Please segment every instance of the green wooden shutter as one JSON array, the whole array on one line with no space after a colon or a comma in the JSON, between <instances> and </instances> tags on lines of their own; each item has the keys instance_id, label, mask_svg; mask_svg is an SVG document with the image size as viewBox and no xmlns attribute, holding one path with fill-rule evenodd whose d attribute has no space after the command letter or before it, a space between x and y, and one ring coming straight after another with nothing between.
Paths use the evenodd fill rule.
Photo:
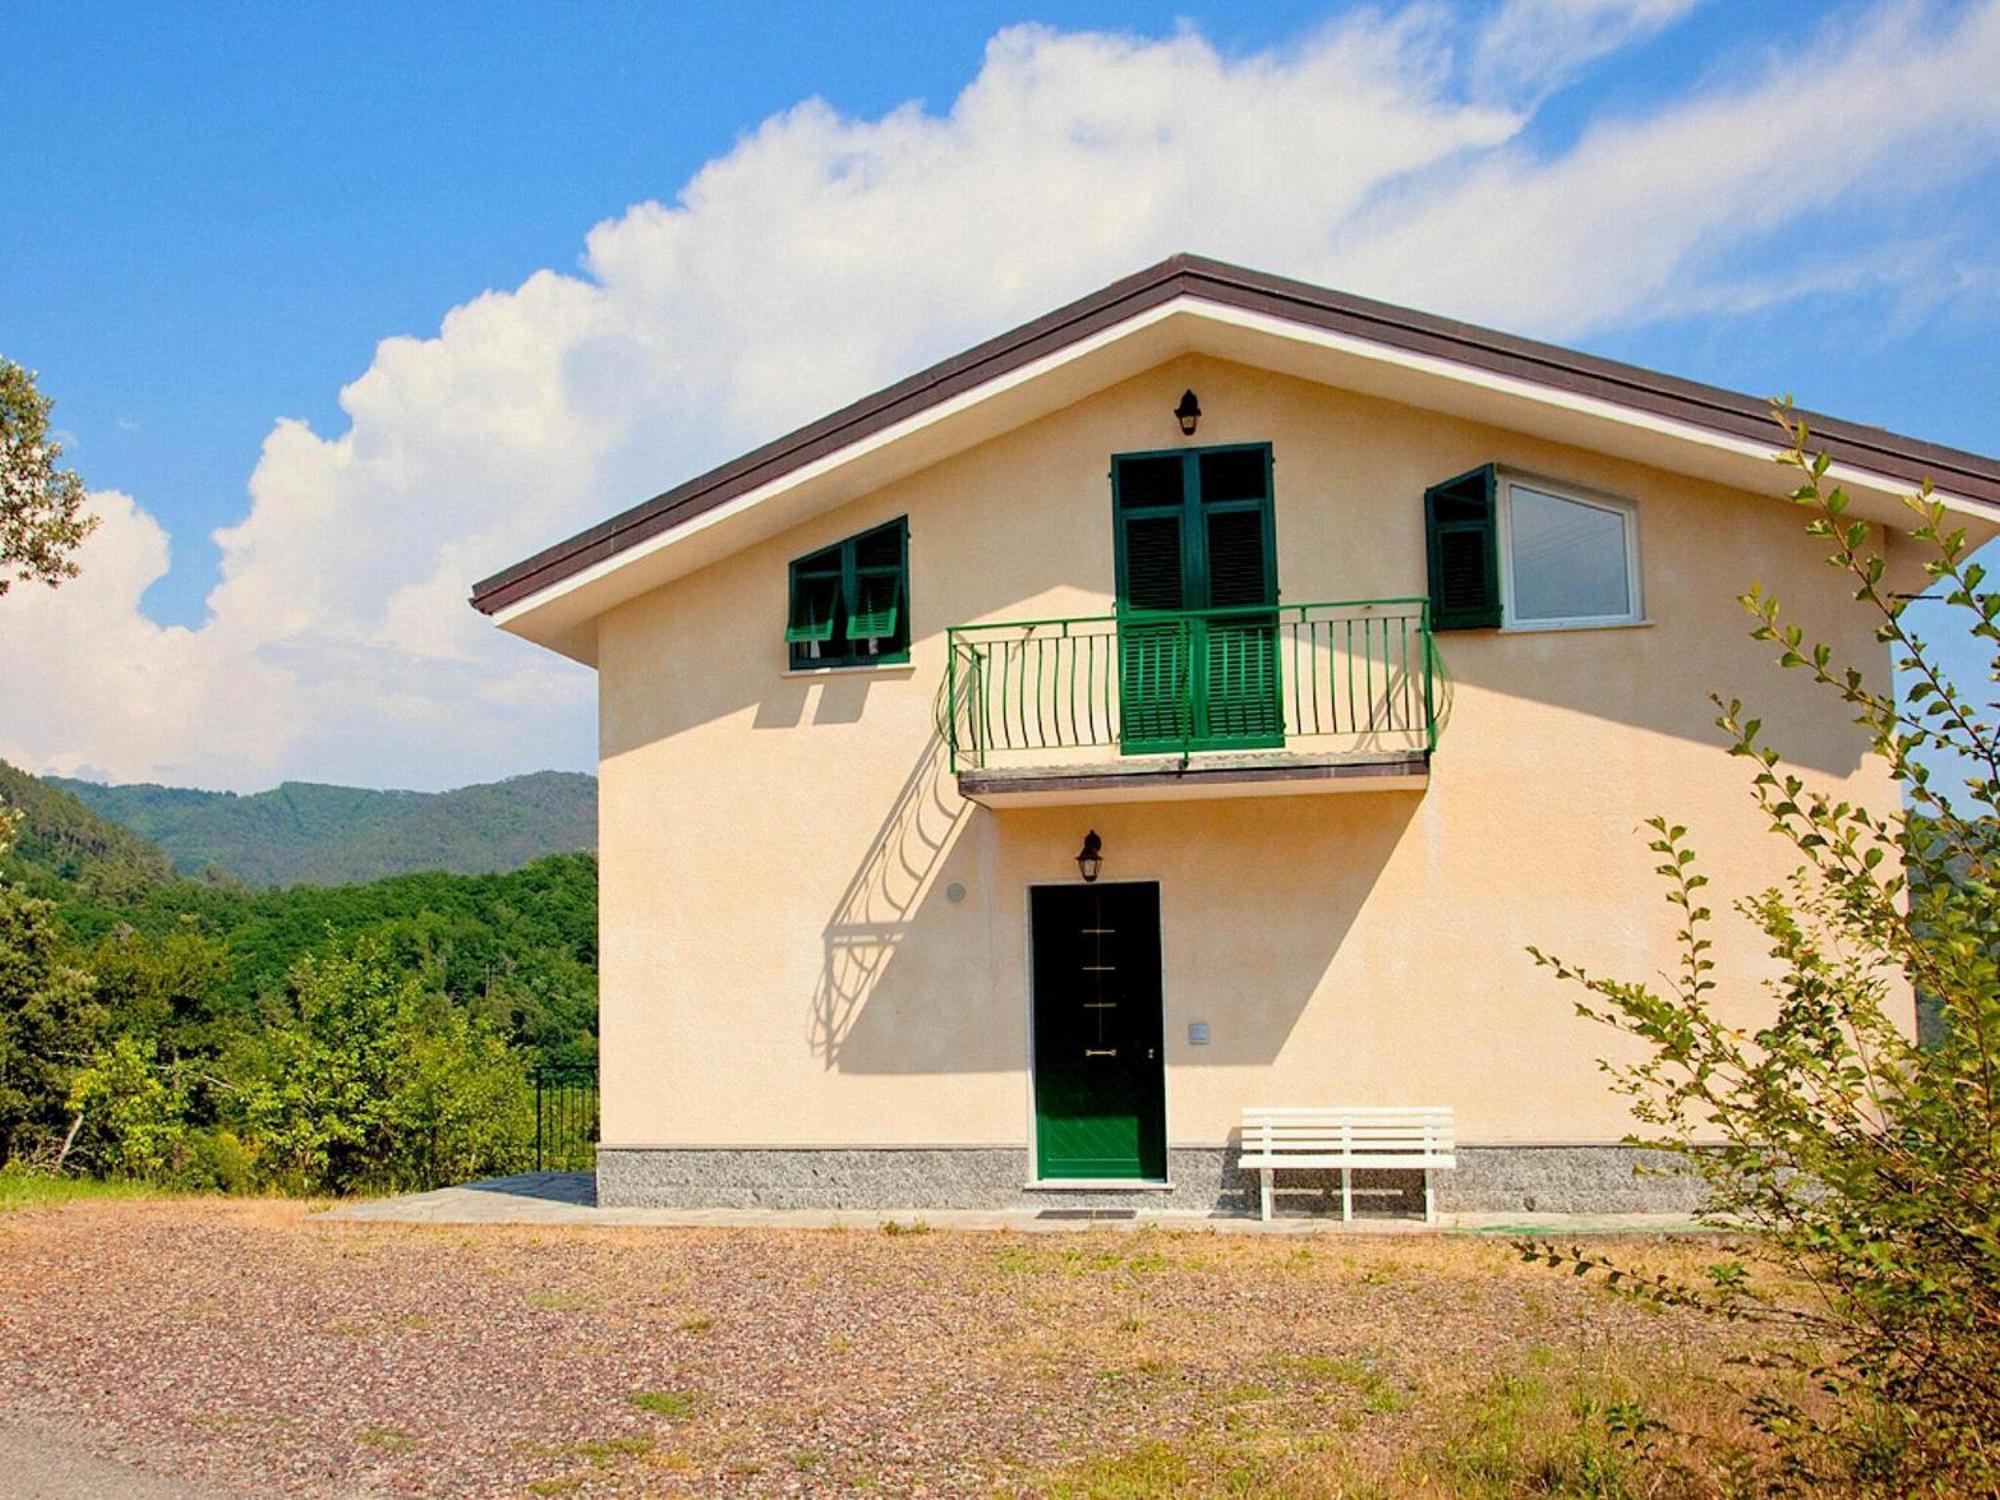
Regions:
<instances>
[{"instance_id":1,"label":"green wooden shutter","mask_svg":"<svg viewBox=\"0 0 2000 1500\"><path fill-rule=\"evenodd\" d=\"M1277 616L1260 611L1277 603L1270 448L1262 444L1117 457L1113 467L1124 750L1131 754L1170 750L1265 747L1283 743ZM1174 620L1148 618L1153 612L1177 612ZM1245 611L1214 618L1202 611Z\"/></svg>"},{"instance_id":2,"label":"green wooden shutter","mask_svg":"<svg viewBox=\"0 0 2000 1500\"><path fill-rule=\"evenodd\" d=\"M1206 731L1203 744L1216 748L1250 748L1282 743L1282 733L1276 623L1262 620L1207 622L1202 643Z\"/></svg>"},{"instance_id":3,"label":"green wooden shutter","mask_svg":"<svg viewBox=\"0 0 2000 1500\"><path fill-rule=\"evenodd\" d=\"M1114 502L1120 511L1153 508L1177 509L1185 503L1184 457L1177 453L1117 457L1114 462Z\"/></svg>"},{"instance_id":4,"label":"green wooden shutter","mask_svg":"<svg viewBox=\"0 0 2000 1500\"><path fill-rule=\"evenodd\" d=\"M1204 452L1198 457L1208 606L1214 610L1276 604L1277 593L1271 545L1273 533L1268 449L1262 447ZM1204 744L1248 748L1283 743L1277 616L1259 615L1211 617L1198 632Z\"/></svg>"},{"instance_id":5,"label":"green wooden shutter","mask_svg":"<svg viewBox=\"0 0 2000 1500\"><path fill-rule=\"evenodd\" d=\"M839 549L835 548L792 563L788 620L785 638L790 644L825 643L833 638L838 618L841 592L841 566Z\"/></svg>"},{"instance_id":6,"label":"green wooden shutter","mask_svg":"<svg viewBox=\"0 0 2000 1500\"><path fill-rule=\"evenodd\" d=\"M907 573L904 522L898 521L856 537L851 543L853 583L845 634L850 642L896 640Z\"/></svg>"},{"instance_id":7,"label":"green wooden shutter","mask_svg":"<svg viewBox=\"0 0 2000 1500\"><path fill-rule=\"evenodd\" d=\"M1120 624L1122 737L1127 749L1142 754L1147 748L1178 749L1191 732L1190 637L1185 622L1179 618L1156 622L1127 619ZM1126 515L1120 518L1121 605L1130 610L1177 611L1184 607L1182 519L1178 514Z\"/></svg>"},{"instance_id":8,"label":"green wooden shutter","mask_svg":"<svg viewBox=\"0 0 2000 1500\"><path fill-rule=\"evenodd\" d=\"M786 636L794 669L907 661L909 640L909 599L907 517L899 519L792 562Z\"/></svg>"},{"instance_id":9,"label":"green wooden shutter","mask_svg":"<svg viewBox=\"0 0 2000 1500\"><path fill-rule=\"evenodd\" d=\"M893 639L897 630L902 579L900 573L887 574L862 574L857 579L856 596L847 620L847 636L850 641Z\"/></svg>"},{"instance_id":10,"label":"green wooden shutter","mask_svg":"<svg viewBox=\"0 0 2000 1500\"><path fill-rule=\"evenodd\" d=\"M1265 514L1262 509L1209 510L1205 516L1209 605L1214 608L1275 604L1275 599L1265 541Z\"/></svg>"},{"instance_id":11,"label":"green wooden shutter","mask_svg":"<svg viewBox=\"0 0 2000 1500\"><path fill-rule=\"evenodd\" d=\"M1185 512L1183 469L1179 454L1117 460L1113 467L1118 611L1180 611L1186 607ZM1121 742L1129 754L1182 748L1191 733L1190 641L1184 620L1152 621L1123 619L1119 627Z\"/></svg>"},{"instance_id":12,"label":"green wooden shutter","mask_svg":"<svg viewBox=\"0 0 2000 1500\"><path fill-rule=\"evenodd\" d=\"M1130 620L1120 623L1120 664L1121 746L1128 754L1174 751L1182 748L1191 735L1192 687L1189 678L1192 653L1187 625L1182 621L1149 622Z\"/></svg>"},{"instance_id":13,"label":"green wooden shutter","mask_svg":"<svg viewBox=\"0 0 2000 1500\"><path fill-rule=\"evenodd\" d=\"M1182 518L1178 515L1145 515L1122 517L1121 530L1123 561L1120 602L1128 610L1180 610L1186 606L1183 559Z\"/></svg>"},{"instance_id":14,"label":"green wooden shutter","mask_svg":"<svg viewBox=\"0 0 2000 1500\"><path fill-rule=\"evenodd\" d=\"M1489 464L1426 490L1425 515L1432 626L1438 630L1494 628L1502 624L1494 467Z\"/></svg>"}]
</instances>

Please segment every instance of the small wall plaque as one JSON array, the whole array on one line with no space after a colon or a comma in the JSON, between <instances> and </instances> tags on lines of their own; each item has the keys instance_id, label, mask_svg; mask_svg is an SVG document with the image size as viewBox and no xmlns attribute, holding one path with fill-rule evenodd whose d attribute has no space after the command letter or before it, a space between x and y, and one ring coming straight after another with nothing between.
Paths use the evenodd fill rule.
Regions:
<instances>
[{"instance_id":1,"label":"small wall plaque","mask_svg":"<svg viewBox=\"0 0 2000 1500\"><path fill-rule=\"evenodd\" d=\"M1187 1029L1188 1044L1195 1046L1207 1046L1210 1041L1210 1025L1205 1021L1195 1021L1189 1023Z\"/></svg>"}]
</instances>

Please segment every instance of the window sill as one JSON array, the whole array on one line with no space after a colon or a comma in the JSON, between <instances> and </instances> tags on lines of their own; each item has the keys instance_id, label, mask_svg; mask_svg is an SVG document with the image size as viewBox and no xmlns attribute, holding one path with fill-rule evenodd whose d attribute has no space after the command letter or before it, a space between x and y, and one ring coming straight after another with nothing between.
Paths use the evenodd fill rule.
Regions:
<instances>
[{"instance_id":1,"label":"window sill","mask_svg":"<svg viewBox=\"0 0 2000 1500\"><path fill-rule=\"evenodd\" d=\"M866 664L857 664L803 668L789 667L780 674L786 678L810 679L852 675L870 675L891 676L912 674L915 668L913 663L906 661Z\"/></svg>"},{"instance_id":2,"label":"window sill","mask_svg":"<svg viewBox=\"0 0 2000 1500\"><path fill-rule=\"evenodd\" d=\"M1172 1182L1149 1179L1052 1179L1024 1182L1021 1190L1031 1192L1064 1191L1095 1192L1172 1192L1175 1186Z\"/></svg>"},{"instance_id":3,"label":"window sill","mask_svg":"<svg viewBox=\"0 0 2000 1500\"><path fill-rule=\"evenodd\" d=\"M1590 620L1517 623L1502 625L1497 632L1503 634L1537 634L1584 631L1605 631L1650 628L1656 623L1649 618L1627 620Z\"/></svg>"}]
</instances>

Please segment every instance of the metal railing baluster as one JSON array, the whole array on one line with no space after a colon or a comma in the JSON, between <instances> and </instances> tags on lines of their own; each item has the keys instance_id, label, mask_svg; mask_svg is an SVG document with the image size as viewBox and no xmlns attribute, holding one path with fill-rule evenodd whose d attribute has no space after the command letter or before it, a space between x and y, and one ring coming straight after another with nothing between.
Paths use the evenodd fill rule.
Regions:
<instances>
[{"instance_id":1,"label":"metal railing baluster","mask_svg":"<svg viewBox=\"0 0 2000 1500\"><path fill-rule=\"evenodd\" d=\"M1135 739L1188 756L1242 742L1250 750L1275 727L1287 749L1306 750L1305 741L1336 741L1325 747L1337 753L1380 749L1369 737L1420 733L1425 751L1436 749L1443 711L1442 663L1429 622L1428 600L1413 598L1187 611L1127 611L1117 615L956 626L947 630L946 712L939 716L954 769L991 766L995 755L1115 746ZM1126 725L1125 709L1140 706L1142 718ZM1289 704L1282 676L1291 673Z\"/></svg>"}]
</instances>

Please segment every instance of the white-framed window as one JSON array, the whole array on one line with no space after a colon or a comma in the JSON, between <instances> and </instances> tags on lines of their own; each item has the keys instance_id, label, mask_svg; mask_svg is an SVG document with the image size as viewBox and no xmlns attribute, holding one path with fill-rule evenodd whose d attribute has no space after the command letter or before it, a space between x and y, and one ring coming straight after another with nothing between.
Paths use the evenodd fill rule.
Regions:
<instances>
[{"instance_id":1,"label":"white-framed window","mask_svg":"<svg viewBox=\"0 0 2000 1500\"><path fill-rule=\"evenodd\" d=\"M1577 490L1539 478L1502 473L1497 491L1504 628L1519 630L1578 628L1643 623L1636 507L1631 502Z\"/></svg>"}]
</instances>

